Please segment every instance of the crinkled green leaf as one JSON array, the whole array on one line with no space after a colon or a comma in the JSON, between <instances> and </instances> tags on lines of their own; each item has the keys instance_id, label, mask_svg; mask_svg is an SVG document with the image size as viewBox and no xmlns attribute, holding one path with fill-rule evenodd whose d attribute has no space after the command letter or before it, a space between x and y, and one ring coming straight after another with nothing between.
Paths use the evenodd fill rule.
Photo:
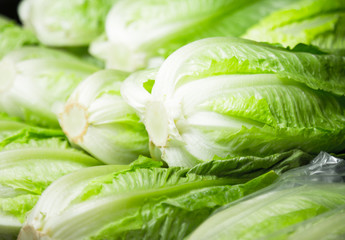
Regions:
<instances>
[{"instance_id":1,"label":"crinkled green leaf","mask_svg":"<svg viewBox=\"0 0 345 240\"><path fill-rule=\"evenodd\" d=\"M329 54L315 54L304 52L293 52L265 44L238 38L213 38L201 40L180 49L173 54L164 64L160 69L156 79L156 83L153 92L157 91L157 94L166 94L166 91L175 91L177 86L178 87L191 81L216 75L235 74L275 74L281 79L285 78L305 84L314 89L320 89L341 95L345 95L345 87L343 79L345 71L344 66L345 57ZM164 75L169 75L168 79L163 80Z\"/></svg>"},{"instance_id":2,"label":"crinkled green leaf","mask_svg":"<svg viewBox=\"0 0 345 240\"><path fill-rule=\"evenodd\" d=\"M159 161L152 161L152 159L144 156L139 156L139 158L135 161L130 164L132 170L135 170L137 168L157 168L161 167L163 163Z\"/></svg>"},{"instance_id":3,"label":"crinkled green leaf","mask_svg":"<svg viewBox=\"0 0 345 240\"><path fill-rule=\"evenodd\" d=\"M264 157L249 156L239 157L235 157L223 158L215 157L214 160L203 163L198 164L189 170L194 173L202 175L206 174L211 174L219 176L227 176L250 177L254 177L264 173L270 170L273 170L278 173L282 173L288 170L307 164L311 161L314 156L306 153L299 150L294 150L286 152L279 153Z\"/></svg>"},{"instance_id":4,"label":"crinkled green leaf","mask_svg":"<svg viewBox=\"0 0 345 240\"><path fill-rule=\"evenodd\" d=\"M54 146L64 148L66 148L70 145L66 141L66 139L62 131L53 129L47 129L32 127L27 127L21 129L16 132L12 132L11 135L1 140L0 145L0 150L7 150L23 148L32 147L50 147Z\"/></svg>"},{"instance_id":5,"label":"crinkled green leaf","mask_svg":"<svg viewBox=\"0 0 345 240\"><path fill-rule=\"evenodd\" d=\"M259 21L257 24L250 28L243 37L257 41L261 41L275 43L279 43L285 46L294 47L300 43L315 45L320 48L327 51L337 51L345 49L345 44L344 40L345 34L345 1L341 0L328 1L326 0L302 0L281 9L273 12Z\"/></svg>"},{"instance_id":6,"label":"crinkled green leaf","mask_svg":"<svg viewBox=\"0 0 345 240\"><path fill-rule=\"evenodd\" d=\"M2 212L6 212L8 214L17 217L20 222L24 222L26 213L30 211L35 205L39 199L39 195L33 195L28 194L24 195L19 195L15 197L9 198L0 198L0 208Z\"/></svg>"}]
</instances>

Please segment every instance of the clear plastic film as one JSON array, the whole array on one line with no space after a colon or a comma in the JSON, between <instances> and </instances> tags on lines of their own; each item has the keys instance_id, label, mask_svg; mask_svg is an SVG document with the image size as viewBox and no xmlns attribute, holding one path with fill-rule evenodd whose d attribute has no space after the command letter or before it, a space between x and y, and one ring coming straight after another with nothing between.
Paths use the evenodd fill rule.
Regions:
<instances>
[{"instance_id":1,"label":"clear plastic film","mask_svg":"<svg viewBox=\"0 0 345 240\"><path fill-rule=\"evenodd\" d=\"M313 239L344 239L345 230L345 221L341 220L345 218L345 160L332 156L322 151L310 164L288 171L281 175L280 179L272 185L264 189L226 206L218 210L190 235L188 239L218 239Z\"/></svg>"},{"instance_id":2,"label":"clear plastic film","mask_svg":"<svg viewBox=\"0 0 345 240\"><path fill-rule=\"evenodd\" d=\"M293 182L297 185L303 185L308 184L313 182L318 184L327 183L345 183L345 162L343 159L332 156L326 152L322 152L316 156L310 164L288 171L281 176L280 184L286 183Z\"/></svg>"},{"instance_id":3,"label":"clear plastic film","mask_svg":"<svg viewBox=\"0 0 345 240\"><path fill-rule=\"evenodd\" d=\"M344 225L345 221L345 205L341 205L334 209L302 222L283 229L283 231L275 232L271 235L265 236L259 240L273 240L286 239L291 240L295 239L312 240L317 239L338 240L345 239L345 229Z\"/></svg>"}]
</instances>

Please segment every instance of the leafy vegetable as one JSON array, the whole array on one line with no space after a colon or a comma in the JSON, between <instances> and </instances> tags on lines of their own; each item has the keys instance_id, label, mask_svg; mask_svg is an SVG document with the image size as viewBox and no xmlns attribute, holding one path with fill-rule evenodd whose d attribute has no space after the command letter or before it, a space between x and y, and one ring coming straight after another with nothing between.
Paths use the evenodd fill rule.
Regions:
<instances>
[{"instance_id":1,"label":"leafy vegetable","mask_svg":"<svg viewBox=\"0 0 345 240\"><path fill-rule=\"evenodd\" d=\"M0 15L0 59L1 61L2 57L11 51L19 48L26 45L34 45L38 44L38 41L33 33L27 30L22 28L15 23L15 22Z\"/></svg>"},{"instance_id":2,"label":"leafy vegetable","mask_svg":"<svg viewBox=\"0 0 345 240\"><path fill-rule=\"evenodd\" d=\"M225 204L233 201L268 185L274 181L277 175L273 171L247 182L247 179L227 177L219 178L213 175L198 175L187 169L181 168L158 168L160 163L142 157L130 166L120 166L112 165L85 169L66 176L55 182L46 190L29 216L26 225L22 228L19 239L42 237L54 239L142 239L182 239L189 233L217 208Z\"/></svg>"},{"instance_id":3,"label":"leafy vegetable","mask_svg":"<svg viewBox=\"0 0 345 240\"><path fill-rule=\"evenodd\" d=\"M150 137L152 156L167 162L169 166L192 166L201 161L208 161L216 158L221 159L240 156L255 156L262 157L297 148L309 153L316 154L322 150L336 153L345 149L345 97L336 95L345 95L344 67L345 58L333 55L301 52L293 52L256 42L228 37L230 38L211 38L194 42L178 50L165 61L156 74L152 94L143 94L134 97L130 93L132 84L139 90L147 79L145 75L137 73L127 78L123 86L122 93L127 102L136 109L145 125ZM137 94L146 92L136 90Z\"/></svg>"},{"instance_id":4,"label":"leafy vegetable","mask_svg":"<svg viewBox=\"0 0 345 240\"><path fill-rule=\"evenodd\" d=\"M255 24L262 18L275 10L279 9L298 0L244 0L240 1L232 0L176 0L172 1L166 0L161 1L151 0L136 0L132 1L120 1L115 4L107 16L106 25L106 34L102 36L91 44L90 51L92 54L104 60L108 68L113 68L127 71L131 71L149 66L157 66L168 56L174 51L186 44L196 40L208 37L223 36L240 36L250 27Z\"/></svg>"},{"instance_id":5,"label":"leafy vegetable","mask_svg":"<svg viewBox=\"0 0 345 240\"><path fill-rule=\"evenodd\" d=\"M120 87L123 81L129 74L113 70L104 70L91 75L76 88L65 105L64 110L59 116L61 126L71 142L87 151L99 159L106 163L117 164L126 164L136 159L140 154L145 155L149 155L148 144L148 137L144 126L141 122L135 111L123 100L120 94Z\"/></svg>"},{"instance_id":6,"label":"leafy vegetable","mask_svg":"<svg viewBox=\"0 0 345 240\"><path fill-rule=\"evenodd\" d=\"M16 131L14 129L10 135L7 131L7 137L0 139L0 235L0 239L15 239L25 219L26 213L32 209L45 188L50 185L53 181L66 174L82 168L98 165L102 164L95 159L81 152L71 148L68 144L62 132L58 130L45 129L30 127L23 127ZM14 121L14 125L18 122Z\"/></svg>"},{"instance_id":7,"label":"leafy vegetable","mask_svg":"<svg viewBox=\"0 0 345 240\"><path fill-rule=\"evenodd\" d=\"M246 38L264 42L279 43L285 46L293 47L300 43L311 44L319 47L328 51L345 51L345 44L344 40L345 36L345 0L339 0L329 1L325 0L302 0L274 12L260 20L257 24L251 27L243 37Z\"/></svg>"},{"instance_id":8,"label":"leafy vegetable","mask_svg":"<svg viewBox=\"0 0 345 240\"><path fill-rule=\"evenodd\" d=\"M70 94L78 84L80 82L89 75L98 70L95 66L86 63L73 56L61 51L39 47L25 47L11 52L4 57L0 63L0 69L1 73L0 80L1 85L0 90L0 110L8 113L9 115L16 116L28 122L42 126L59 127L56 114L58 106L66 101Z\"/></svg>"},{"instance_id":9,"label":"leafy vegetable","mask_svg":"<svg viewBox=\"0 0 345 240\"><path fill-rule=\"evenodd\" d=\"M57 1L53 0L25 0L21 2L19 9L19 15L25 27L33 30L41 42L47 45L54 46L80 46L87 45L94 39L104 31L104 21L107 14L111 7L117 0L99 0L95 1L91 0L61 0Z\"/></svg>"},{"instance_id":10,"label":"leafy vegetable","mask_svg":"<svg viewBox=\"0 0 345 240\"><path fill-rule=\"evenodd\" d=\"M291 234L292 239L332 239L333 234L344 233L343 222L336 222L333 220L341 220L344 214L339 211L345 205L344 160L334 158L329 155L322 153L311 164L299 169L295 169L282 175L282 179L269 187L263 190L231 204L221 211L219 211L204 222L188 239L191 240L196 239L200 240L205 239L285 239ZM338 209L338 214L333 212L326 213L326 212ZM310 219L307 223L303 221ZM326 225L321 225L322 221Z\"/></svg>"}]
</instances>

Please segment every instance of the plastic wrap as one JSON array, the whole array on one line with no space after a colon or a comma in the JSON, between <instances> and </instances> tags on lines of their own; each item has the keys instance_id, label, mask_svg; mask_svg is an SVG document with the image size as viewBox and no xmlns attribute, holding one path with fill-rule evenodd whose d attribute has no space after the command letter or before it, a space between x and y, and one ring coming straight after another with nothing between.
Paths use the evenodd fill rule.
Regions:
<instances>
[{"instance_id":1,"label":"plastic wrap","mask_svg":"<svg viewBox=\"0 0 345 240\"><path fill-rule=\"evenodd\" d=\"M345 161L322 152L308 165L288 171L282 175L276 183L262 190L250 195L223 208L217 211L190 235L189 239L205 239L209 240L218 239L332 239L344 239L345 221L340 220L344 219L345 199ZM322 226L324 226L322 234L318 234Z\"/></svg>"}]
</instances>

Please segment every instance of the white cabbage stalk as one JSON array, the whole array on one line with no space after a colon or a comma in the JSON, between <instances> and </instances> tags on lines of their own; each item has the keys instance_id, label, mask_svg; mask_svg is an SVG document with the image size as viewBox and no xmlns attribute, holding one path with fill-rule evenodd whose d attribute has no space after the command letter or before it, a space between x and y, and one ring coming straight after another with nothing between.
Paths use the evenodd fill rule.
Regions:
<instances>
[{"instance_id":1,"label":"white cabbage stalk","mask_svg":"<svg viewBox=\"0 0 345 240\"><path fill-rule=\"evenodd\" d=\"M103 70L92 75L84 81L77 87L68 100L59 116L60 125L72 144L80 147L102 161L109 164L127 164L136 159L140 155L148 155L148 137L145 128L133 108L128 105L122 98L120 94L120 87L123 81L129 74L114 70Z\"/></svg>"},{"instance_id":2,"label":"white cabbage stalk","mask_svg":"<svg viewBox=\"0 0 345 240\"><path fill-rule=\"evenodd\" d=\"M50 46L86 46L104 31L104 23L106 15L112 6L117 0L57 0L23 0L19 7L19 16L25 27L29 28L35 32L40 42Z\"/></svg>"},{"instance_id":3,"label":"white cabbage stalk","mask_svg":"<svg viewBox=\"0 0 345 240\"><path fill-rule=\"evenodd\" d=\"M163 0L159 1L153 0L134 0L130 1L120 1L115 4L108 14L105 27L107 32L90 45L90 52L95 56L104 60L106 63L107 68L113 68L128 71L132 71L147 67L155 67L160 65L165 58L178 48L190 42L207 37L222 36L239 36L245 32L248 28L257 23L260 19L277 9L279 9L298 0L244 0L240 1L232 0Z\"/></svg>"},{"instance_id":4,"label":"white cabbage stalk","mask_svg":"<svg viewBox=\"0 0 345 240\"><path fill-rule=\"evenodd\" d=\"M127 102L136 109L148 131L152 157L165 160L170 166L192 166L201 161L238 156L265 156L297 148L315 154L322 150L333 152L339 152L345 149L345 98L336 95L345 95L344 72L345 58L332 55L317 55L309 53L297 53L259 43L229 37L204 39L185 46L174 53L159 68L151 94L131 94L132 84L140 88L146 77L136 73L127 78L122 89L122 93ZM333 65L333 72L328 71L328 65ZM320 91L313 89L325 89Z\"/></svg>"},{"instance_id":5,"label":"white cabbage stalk","mask_svg":"<svg viewBox=\"0 0 345 240\"><path fill-rule=\"evenodd\" d=\"M59 127L59 125L56 114L60 105L64 103L77 85L88 76L98 70L98 68L62 51L55 50L39 47L25 47L8 53L0 62L0 69L1 73L0 80L0 110L9 114L9 115L18 117L26 121L43 126L55 127Z\"/></svg>"}]
</instances>

